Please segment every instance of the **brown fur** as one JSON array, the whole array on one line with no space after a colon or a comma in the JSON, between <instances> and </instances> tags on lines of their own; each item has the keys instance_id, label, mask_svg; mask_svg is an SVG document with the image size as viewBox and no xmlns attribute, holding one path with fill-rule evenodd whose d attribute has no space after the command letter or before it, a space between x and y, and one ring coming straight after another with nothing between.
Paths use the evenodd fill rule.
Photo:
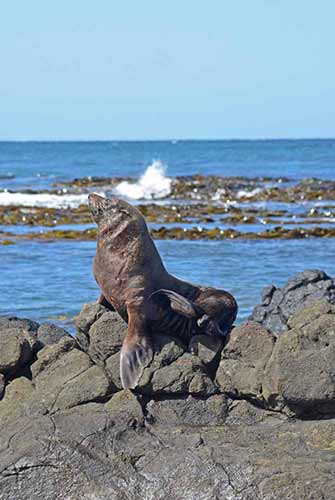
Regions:
<instances>
[{"instance_id":1,"label":"brown fur","mask_svg":"<svg viewBox=\"0 0 335 500\"><path fill-rule=\"evenodd\" d=\"M236 317L237 305L232 295L225 291L207 287L198 286L178 279L167 272L147 228L144 218L138 210L126 202L117 198L107 199L93 193L89 198L90 208L94 219L98 224L97 252L94 261L94 274L102 293L99 302L115 309L128 324L128 330L122 347L120 368L123 386L132 388L136 386L144 368L152 358L151 336L166 333L188 340L193 333L204 333L218 335L227 333Z\"/></svg>"}]
</instances>

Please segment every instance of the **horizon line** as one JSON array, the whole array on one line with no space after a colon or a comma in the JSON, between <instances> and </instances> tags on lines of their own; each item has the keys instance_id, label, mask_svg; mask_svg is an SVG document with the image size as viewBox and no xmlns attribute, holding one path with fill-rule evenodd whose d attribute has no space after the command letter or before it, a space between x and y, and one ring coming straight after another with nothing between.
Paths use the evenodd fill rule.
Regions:
<instances>
[{"instance_id":1,"label":"horizon line","mask_svg":"<svg viewBox=\"0 0 335 500\"><path fill-rule=\"evenodd\" d=\"M305 137L270 137L248 138L239 138L235 137L229 138L176 138L154 139L134 138L136 139L119 139L115 138L91 139L86 138L70 139L57 139L53 138L45 139L0 139L0 143L48 143L53 142L58 143L99 142L103 143L112 142L120 143L122 142L126 143L145 142L169 142L173 143L184 142L234 142L244 142L289 141L301 141L303 140L308 141L325 140L323 141L331 140L335 140L335 137L315 137L309 136Z\"/></svg>"}]
</instances>

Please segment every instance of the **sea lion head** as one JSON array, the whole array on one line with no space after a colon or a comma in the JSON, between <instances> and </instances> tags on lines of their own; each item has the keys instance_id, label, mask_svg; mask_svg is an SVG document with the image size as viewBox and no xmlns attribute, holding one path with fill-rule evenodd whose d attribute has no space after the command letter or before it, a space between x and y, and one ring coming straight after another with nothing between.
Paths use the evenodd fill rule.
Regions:
<instances>
[{"instance_id":1,"label":"sea lion head","mask_svg":"<svg viewBox=\"0 0 335 500\"><path fill-rule=\"evenodd\" d=\"M128 227L134 229L136 224L138 230L146 228L145 220L138 210L127 202L116 197L106 198L95 193L89 194L89 208L94 220L98 225L100 233L112 235L110 234L117 232L122 228L123 230Z\"/></svg>"}]
</instances>

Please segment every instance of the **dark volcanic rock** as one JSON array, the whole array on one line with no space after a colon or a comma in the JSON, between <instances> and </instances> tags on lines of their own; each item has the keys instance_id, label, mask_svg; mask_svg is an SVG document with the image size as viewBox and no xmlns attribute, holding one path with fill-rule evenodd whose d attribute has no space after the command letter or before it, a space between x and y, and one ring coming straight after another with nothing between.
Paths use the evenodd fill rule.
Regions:
<instances>
[{"instance_id":1,"label":"dark volcanic rock","mask_svg":"<svg viewBox=\"0 0 335 500\"><path fill-rule=\"evenodd\" d=\"M121 349L124 337L128 326L116 312L107 311L90 327L88 335L89 337L89 348L88 353L93 361L97 363L103 364L106 359L117 352Z\"/></svg>"},{"instance_id":2,"label":"dark volcanic rock","mask_svg":"<svg viewBox=\"0 0 335 500\"><path fill-rule=\"evenodd\" d=\"M287 409L299 416L314 415L330 415L335 414L335 307L327 303L319 302L309 308L305 309L290 319L289 324L292 328L283 334L277 341L270 359L267 365L263 382L263 395L269 405L276 409Z\"/></svg>"},{"instance_id":3,"label":"dark volcanic rock","mask_svg":"<svg viewBox=\"0 0 335 500\"><path fill-rule=\"evenodd\" d=\"M236 397L253 399L263 402L262 388L262 384L265 367L271 355L274 345L275 337L262 326L255 322L250 321L233 329L230 335L230 339L223 351L220 364L216 376L216 380L222 391Z\"/></svg>"},{"instance_id":4,"label":"dark volcanic rock","mask_svg":"<svg viewBox=\"0 0 335 500\"><path fill-rule=\"evenodd\" d=\"M156 354L152 362L144 371L138 385L138 390L148 395L158 394L173 395L181 395L190 394L207 397L216 393L217 389L215 385L209 376L204 366L198 358L192 354L179 352L177 359L168 364L163 361L165 356L171 360L171 350L175 350L175 343L170 339L170 349Z\"/></svg>"},{"instance_id":5,"label":"dark volcanic rock","mask_svg":"<svg viewBox=\"0 0 335 500\"><path fill-rule=\"evenodd\" d=\"M32 359L33 353L33 347L35 344L35 338L31 336L29 332L21 328L17 328L0 329L0 372L1 372L11 377L23 367Z\"/></svg>"},{"instance_id":6,"label":"dark volcanic rock","mask_svg":"<svg viewBox=\"0 0 335 500\"><path fill-rule=\"evenodd\" d=\"M75 322L77 329L87 334L88 334L89 330L92 325L103 313L107 311L105 307L97 303L88 303L84 304L79 314L76 318Z\"/></svg>"},{"instance_id":7,"label":"dark volcanic rock","mask_svg":"<svg viewBox=\"0 0 335 500\"><path fill-rule=\"evenodd\" d=\"M4 375L0 373L0 401L2 397L4 392L5 386L5 379Z\"/></svg>"},{"instance_id":8,"label":"dark volcanic rock","mask_svg":"<svg viewBox=\"0 0 335 500\"><path fill-rule=\"evenodd\" d=\"M39 326L37 322L27 319L21 319L14 316L0 316L0 345L5 346L5 343L9 342L9 331L17 337L21 339L20 343L26 344L28 341L30 352L29 356L25 347L24 350L26 351L24 356L25 360L19 363L16 369L21 368L25 361L38 351L40 347L37 337L37 333ZM2 356L6 357L6 353L2 352ZM10 341L13 348L13 344L14 341ZM1 356L1 350L0 351L0 358Z\"/></svg>"},{"instance_id":9,"label":"dark volcanic rock","mask_svg":"<svg viewBox=\"0 0 335 500\"><path fill-rule=\"evenodd\" d=\"M289 317L300 311L302 309L317 300L325 300L335 305L335 279L331 279L327 274L319 270L306 270L289 280L285 286L281 289L274 286L268 286L264 288L262 296L262 302L255 307L250 319L258 322L262 324L276 336L287 330L287 324Z\"/></svg>"},{"instance_id":10,"label":"dark volcanic rock","mask_svg":"<svg viewBox=\"0 0 335 500\"><path fill-rule=\"evenodd\" d=\"M328 299L301 309L299 304L306 303L319 292L333 294L328 277L319 273L307 273L290 282L283 290L269 288L264 292L262 308L283 304L288 313L284 333L277 338L257 322L249 322L232 330L229 340L221 353L222 343L209 338L194 338L191 345L198 354L191 354L181 342L168 336L154 337L154 358L145 370L136 391L122 391L119 376L119 357L124 325L110 312L97 304L85 306L77 322L80 344L68 335L38 351L34 351L35 334L19 326L0 328L0 339L8 339L0 345L0 358L5 374L0 373L0 500L136 500L140 499L181 500L228 498L234 500L326 500L335 498L335 379L334 370L335 348L335 308ZM25 376L19 368L25 348ZM292 316L290 307L298 309Z\"/></svg>"},{"instance_id":11,"label":"dark volcanic rock","mask_svg":"<svg viewBox=\"0 0 335 500\"><path fill-rule=\"evenodd\" d=\"M37 397L42 400L50 413L53 413L61 409L67 409L91 401L99 401L106 397L110 390L110 383L104 371L100 366L94 365L87 354L77 349L71 338L63 337L59 343L45 348L39 352L37 361L31 367L34 385L36 389Z\"/></svg>"},{"instance_id":12,"label":"dark volcanic rock","mask_svg":"<svg viewBox=\"0 0 335 500\"><path fill-rule=\"evenodd\" d=\"M48 412L47 408L43 400L39 398L36 392L34 384L30 380L25 377L19 377L9 383L6 388L4 397L0 402L0 429L2 429L21 418L34 419L40 415L44 415Z\"/></svg>"},{"instance_id":13,"label":"dark volcanic rock","mask_svg":"<svg viewBox=\"0 0 335 500\"><path fill-rule=\"evenodd\" d=\"M182 399L167 399L159 401L151 401L147 406L147 418L152 423L166 426L187 425L191 426L208 425L222 425L225 421L228 411L227 399L222 395L215 395L205 399L198 399L192 396Z\"/></svg>"},{"instance_id":14,"label":"dark volcanic rock","mask_svg":"<svg viewBox=\"0 0 335 500\"><path fill-rule=\"evenodd\" d=\"M0 318L0 330L5 330L11 328L19 328L23 329L28 332L32 333L36 333L39 327L39 323L36 322L29 319L22 319L18 318L15 316L3 316L1 317Z\"/></svg>"},{"instance_id":15,"label":"dark volcanic rock","mask_svg":"<svg viewBox=\"0 0 335 500\"><path fill-rule=\"evenodd\" d=\"M105 404L105 408L109 409L110 417L113 421L115 423L130 425L143 425L144 418L141 404L140 404L136 395L129 390L122 390L117 393Z\"/></svg>"},{"instance_id":16,"label":"dark volcanic rock","mask_svg":"<svg viewBox=\"0 0 335 500\"><path fill-rule=\"evenodd\" d=\"M103 313L107 311L105 307L97 303L87 303L89 304L84 304L79 314L76 318L75 322L77 329L77 334L76 338L79 344L83 350L87 352L89 348L89 329L98 318L102 316Z\"/></svg>"},{"instance_id":17,"label":"dark volcanic rock","mask_svg":"<svg viewBox=\"0 0 335 500\"><path fill-rule=\"evenodd\" d=\"M93 361L105 366L106 359L115 354L121 349L122 343L126 332L127 326L121 317L115 312L108 311L104 306L95 303L91 304L85 304L76 320L77 332L77 340L82 349L87 352Z\"/></svg>"},{"instance_id":18,"label":"dark volcanic rock","mask_svg":"<svg viewBox=\"0 0 335 500\"><path fill-rule=\"evenodd\" d=\"M108 357L105 363L105 368L109 378L116 390L122 390L122 386L120 374L120 351Z\"/></svg>"},{"instance_id":19,"label":"dark volcanic rock","mask_svg":"<svg viewBox=\"0 0 335 500\"><path fill-rule=\"evenodd\" d=\"M223 338L203 334L201 335L194 335L191 339L189 345L189 350L194 354L202 361L204 365L211 369L215 370L219 361L220 357L225 341L225 339Z\"/></svg>"},{"instance_id":20,"label":"dark volcanic rock","mask_svg":"<svg viewBox=\"0 0 335 500\"><path fill-rule=\"evenodd\" d=\"M293 422L289 421L259 419L250 426L235 423L222 425L180 426L153 425L148 429L115 424L111 412L101 404L92 403L56 413L52 418L46 415L32 419L22 418L4 428L0 435L0 476L1 500L54 500L58 498L112 500L151 498L162 500L175 498L179 500L229 498L235 500L330 499L335 497L335 474L333 438L335 430L334 421Z\"/></svg>"},{"instance_id":21,"label":"dark volcanic rock","mask_svg":"<svg viewBox=\"0 0 335 500\"><path fill-rule=\"evenodd\" d=\"M42 323L39 327L37 331L37 336L39 343L43 346L51 345L56 343L62 338L66 336L71 336L66 330L51 323L45 322L47 323Z\"/></svg>"}]
</instances>

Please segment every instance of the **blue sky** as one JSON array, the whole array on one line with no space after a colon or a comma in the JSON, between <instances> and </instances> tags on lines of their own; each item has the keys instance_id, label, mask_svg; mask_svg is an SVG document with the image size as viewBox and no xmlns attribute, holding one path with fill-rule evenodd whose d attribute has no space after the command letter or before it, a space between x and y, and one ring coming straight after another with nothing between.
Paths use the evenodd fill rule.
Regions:
<instances>
[{"instance_id":1,"label":"blue sky","mask_svg":"<svg viewBox=\"0 0 335 500\"><path fill-rule=\"evenodd\" d=\"M13 0L2 3L0 20L0 139L137 139L194 138L335 137L335 93L334 35L335 3L329 0L262 0L157 1L72 0L52 2L33 0L26 2Z\"/></svg>"}]
</instances>

